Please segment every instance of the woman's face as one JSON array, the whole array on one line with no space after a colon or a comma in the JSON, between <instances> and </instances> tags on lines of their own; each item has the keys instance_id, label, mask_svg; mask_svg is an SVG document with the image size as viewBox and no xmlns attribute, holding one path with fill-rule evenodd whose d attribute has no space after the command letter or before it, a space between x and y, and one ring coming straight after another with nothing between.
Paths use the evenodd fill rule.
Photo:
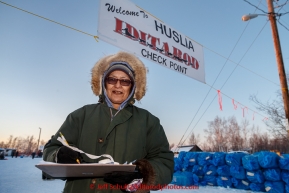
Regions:
<instances>
[{"instance_id":1,"label":"woman's face","mask_svg":"<svg viewBox=\"0 0 289 193\"><path fill-rule=\"evenodd\" d=\"M116 71L111 72L107 77L105 81L105 85L108 98L109 98L112 103L114 108L116 109L120 106L123 101L127 99L130 93L132 85L131 83L127 86L122 86L120 80L125 80L129 81L130 79L128 75L124 72L119 70L114 70ZM118 79L115 84L113 83L108 83L108 82L107 78L113 79L111 78Z\"/></svg>"}]
</instances>

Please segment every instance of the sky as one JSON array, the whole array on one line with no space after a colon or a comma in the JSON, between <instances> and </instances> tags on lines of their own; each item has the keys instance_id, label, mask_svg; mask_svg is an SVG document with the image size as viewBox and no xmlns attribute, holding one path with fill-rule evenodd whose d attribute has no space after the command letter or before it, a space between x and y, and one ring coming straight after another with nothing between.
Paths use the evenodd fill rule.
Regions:
<instances>
[{"instance_id":1,"label":"sky","mask_svg":"<svg viewBox=\"0 0 289 193\"><path fill-rule=\"evenodd\" d=\"M246 118L252 126L258 126L263 133L267 131L264 121L265 115L257 110L255 103L249 100L250 95L256 95L262 101L266 102L276 98L276 92L281 90L270 24L266 16L260 16L247 22L240 20L243 15L251 13L264 14L261 10L268 12L266 0L251 0L250 4L243 0L234 1L228 0L201 0L184 0L180 1L170 0L130 0L135 4L161 20L168 25L189 37L203 46L206 84L152 62L144 58L140 58L145 64L149 71L147 78L147 91L145 97L139 102L134 103L138 107L146 109L159 118L170 143L178 144L183 135L185 140L191 132L200 135L200 140L205 141L204 129L208 128L208 122L213 121L216 116L226 119L234 115L239 123ZM37 140L41 129L40 139L46 141L55 134L69 113L87 104L98 103L98 97L93 94L90 85L91 69L96 62L104 56L118 52L119 48L100 40L96 41L92 36L97 35L99 2L70 0L57 1L15 0L0 0L0 7L0 141L7 141L10 135L17 137L25 137L34 135ZM289 60L289 14L285 14L280 19L278 25L284 64L286 71ZM289 11L289 3L285 0L279 0L278 4L274 4L276 12L285 13ZM4 4L5 3L51 20L47 20ZM233 98L239 108L235 109L232 102ZM222 111L218 99L222 99ZM281 10L278 6L286 3ZM217 90L222 94L217 96Z\"/></svg>"}]
</instances>

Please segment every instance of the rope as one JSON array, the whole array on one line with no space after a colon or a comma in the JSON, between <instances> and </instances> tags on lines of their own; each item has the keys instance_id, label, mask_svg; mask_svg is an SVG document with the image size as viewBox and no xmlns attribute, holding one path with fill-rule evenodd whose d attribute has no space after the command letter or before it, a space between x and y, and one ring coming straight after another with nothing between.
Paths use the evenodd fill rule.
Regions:
<instances>
[{"instance_id":1,"label":"rope","mask_svg":"<svg viewBox=\"0 0 289 193\"><path fill-rule=\"evenodd\" d=\"M57 24L62 26L76 31L90 36L94 37L94 38L98 43L98 38L100 37L87 33L77 29L63 24L50 19L44 17L33 13L23 9L17 7L1 1L0 2L1 3L11 7L22 11L30 14L40 18Z\"/></svg>"}]
</instances>

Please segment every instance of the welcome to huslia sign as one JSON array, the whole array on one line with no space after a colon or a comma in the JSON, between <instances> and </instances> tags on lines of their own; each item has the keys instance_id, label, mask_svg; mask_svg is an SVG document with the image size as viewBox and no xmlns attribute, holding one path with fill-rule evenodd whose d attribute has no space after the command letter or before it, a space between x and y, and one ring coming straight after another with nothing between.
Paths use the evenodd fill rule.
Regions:
<instances>
[{"instance_id":1,"label":"welcome to huslia sign","mask_svg":"<svg viewBox=\"0 0 289 193\"><path fill-rule=\"evenodd\" d=\"M100 39L108 43L116 46L122 49L133 53L138 56L146 58L160 65L197 80L205 83L205 75L203 53L203 47L188 37L169 26L139 7L127 0L100 0L98 28L98 35Z\"/></svg>"}]
</instances>

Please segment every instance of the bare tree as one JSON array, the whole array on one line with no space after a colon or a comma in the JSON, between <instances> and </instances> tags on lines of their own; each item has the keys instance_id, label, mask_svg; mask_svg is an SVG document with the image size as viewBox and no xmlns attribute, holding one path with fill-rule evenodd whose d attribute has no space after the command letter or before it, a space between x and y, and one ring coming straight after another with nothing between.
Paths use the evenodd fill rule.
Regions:
<instances>
[{"instance_id":1,"label":"bare tree","mask_svg":"<svg viewBox=\"0 0 289 193\"><path fill-rule=\"evenodd\" d=\"M234 117L229 117L227 122L226 133L226 137L228 141L227 146L229 148L232 150L238 150L242 149L242 144L243 140L241 136L240 127L237 122L236 118L233 116Z\"/></svg>"},{"instance_id":2,"label":"bare tree","mask_svg":"<svg viewBox=\"0 0 289 193\"><path fill-rule=\"evenodd\" d=\"M188 144L189 145L197 145L200 141L200 136L198 133L196 137L194 133L192 133L189 139Z\"/></svg>"},{"instance_id":3,"label":"bare tree","mask_svg":"<svg viewBox=\"0 0 289 193\"><path fill-rule=\"evenodd\" d=\"M42 139L40 142L40 145L45 145L47 142L46 141Z\"/></svg>"},{"instance_id":4,"label":"bare tree","mask_svg":"<svg viewBox=\"0 0 289 193\"><path fill-rule=\"evenodd\" d=\"M265 132L262 133L258 127L253 126L249 128L249 121L245 119L239 124L234 116L230 117L226 120L225 118L221 119L217 115L214 121L208 121L208 128L203 130L206 134L206 142L201 145L202 149L206 151L227 151L228 149L233 150L244 150L245 148L252 153L265 150L267 151L270 150L278 151L281 153L288 153L289 149L287 141L283 138L278 138L277 136L271 135Z\"/></svg>"},{"instance_id":5,"label":"bare tree","mask_svg":"<svg viewBox=\"0 0 289 193\"><path fill-rule=\"evenodd\" d=\"M268 150L272 149L270 147L270 139L268 135L268 133L265 133L261 135L260 138L260 144L259 151L264 150Z\"/></svg>"},{"instance_id":6,"label":"bare tree","mask_svg":"<svg viewBox=\"0 0 289 193\"><path fill-rule=\"evenodd\" d=\"M256 127L253 125L250 130L251 131L248 141L248 143L251 148L252 153L256 152L257 146L257 142L258 141L254 140L258 138L258 133L260 133L259 128L260 127Z\"/></svg>"},{"instance_id":7,"label":"bare tree","mask_svg":"<svg viewBox=\"0 0 289 193\"><path fill-rule=\"evenodd\" d=\"M37 147L36 147L37 145L35 141L34 136L28 136L26 140L27 146L26 151L24 151L28 154L32 153L33 151L37 151Z\"/></svg>"},{"instance_id":8,"label":"bare tree","mask_svg":"<svg viewBox=\"0 0 289 193\"><path fill-rule=\"evenodd\" d=\"M259 129L254 127L252 129L251 137L249 139L249 144L251 145L252 149L252 153L265 150L272 150L271 145L271 140L269 136L265 131L265 133L261 133Z\"/></svg>"},{"instance_id":9,"label":"bare tree","mask_svg":"<svg viewBox=\"0 0 289 193\"><path fill-rule=\"evenodd\" d=\"M202 142L204 143L199 144L199 147L204 151L208 152L212 152L213 151L211 147L210 148L210 144L209 146L207 142Z\"/></svg>"},{"instance_id":10,"label":"bare tree","mask_svg":"<svg viewBox=\"0 0 289 193\"><path fill-rule=\"evenodd\" d=\"M12 143L13 137L13 135L10 135L7 142L4 146L4 148L10 148Z\"/></svg>"},{"instance_id":11,"label":"bare tree","mask_svg":"<svg viewBox=\"0 0 289 193\"><path fill-rule=\"evenodd\" d=\"M16 149L20 152L25 152L26 148L26 146L25 139L22 137L18 137L17 140L15 147L15 149Z\"/></svg>"},{"instance_id":12,"label":"bare tree","mask_svg":"<svg viewBox=\"0 0 289 193\"><path fill-rule=\"evenodd\" d=\"M11 147L11 148L15 148L17 140L17 137L15 137L12 142Z\"/></svg>"},{"instance_id":13,"label":"bare tree","mask_svg":"<svg viewBox=\"0 0 289 193\"><path fill-rule=\"evenodd\" d=\"M34 151L38 151L37 142L34 136L29 136L25 138L21 137L13 137L13 135L10 135L7 141L7 142L2 141L1 143L0 141L0 147L5 148L10 148L17 149L18 151L28 155ZM45 140L41 140L40 143L40 145L45 145L47 142Z\"/></svg>"},{"instance_id":14,"label":"bare tree","mask_svg":"<svg viewBox=\"0 0 289 193\"><path fill-rule=\"evenodd\" d=\"M208 135L206 136L208 144L210 147L212 151L225 151L226 144L227 140L224 135L226 130L226 125L227 121L224 119L219 118L221 117L215 116L217 117L213 120L215 121L209 121L208 124L208 129L204 129L204 132Z\"/></svg>"},{"instance_id":15,"label":"bare tree","mask_svg":"<svg viewBox=\"0 0 289 193\"><path fill-rule=\"evenodd\" d=\"M288 135L286 127L286 124L284 120L286 119L285 114L283 102L281 93L277 91L277 99L270 101L272 102L268 101L266 103L262 102L258 99L256 95L254 95L250 96L250 100L254 102L257 106L256 108L261 111L268 115L269 120L264 122L269 128L268 130L275 136L273 137L281 138L288 141L289 143Z\"/></svg>"},{"instance_id":16,"label":"bare tree","mask_svg":"<svg viewBox=\"0 0 289 193\"><path fill-rule=\"evenodd\" d=\"M243 145L242 143L243 148L247 148L248 150L249 146L248 139L249 131L248 127L249 125L249 121L247 119L243 119L241 123L241 129L243 140Z\"/></svg>"}]
</instances>

